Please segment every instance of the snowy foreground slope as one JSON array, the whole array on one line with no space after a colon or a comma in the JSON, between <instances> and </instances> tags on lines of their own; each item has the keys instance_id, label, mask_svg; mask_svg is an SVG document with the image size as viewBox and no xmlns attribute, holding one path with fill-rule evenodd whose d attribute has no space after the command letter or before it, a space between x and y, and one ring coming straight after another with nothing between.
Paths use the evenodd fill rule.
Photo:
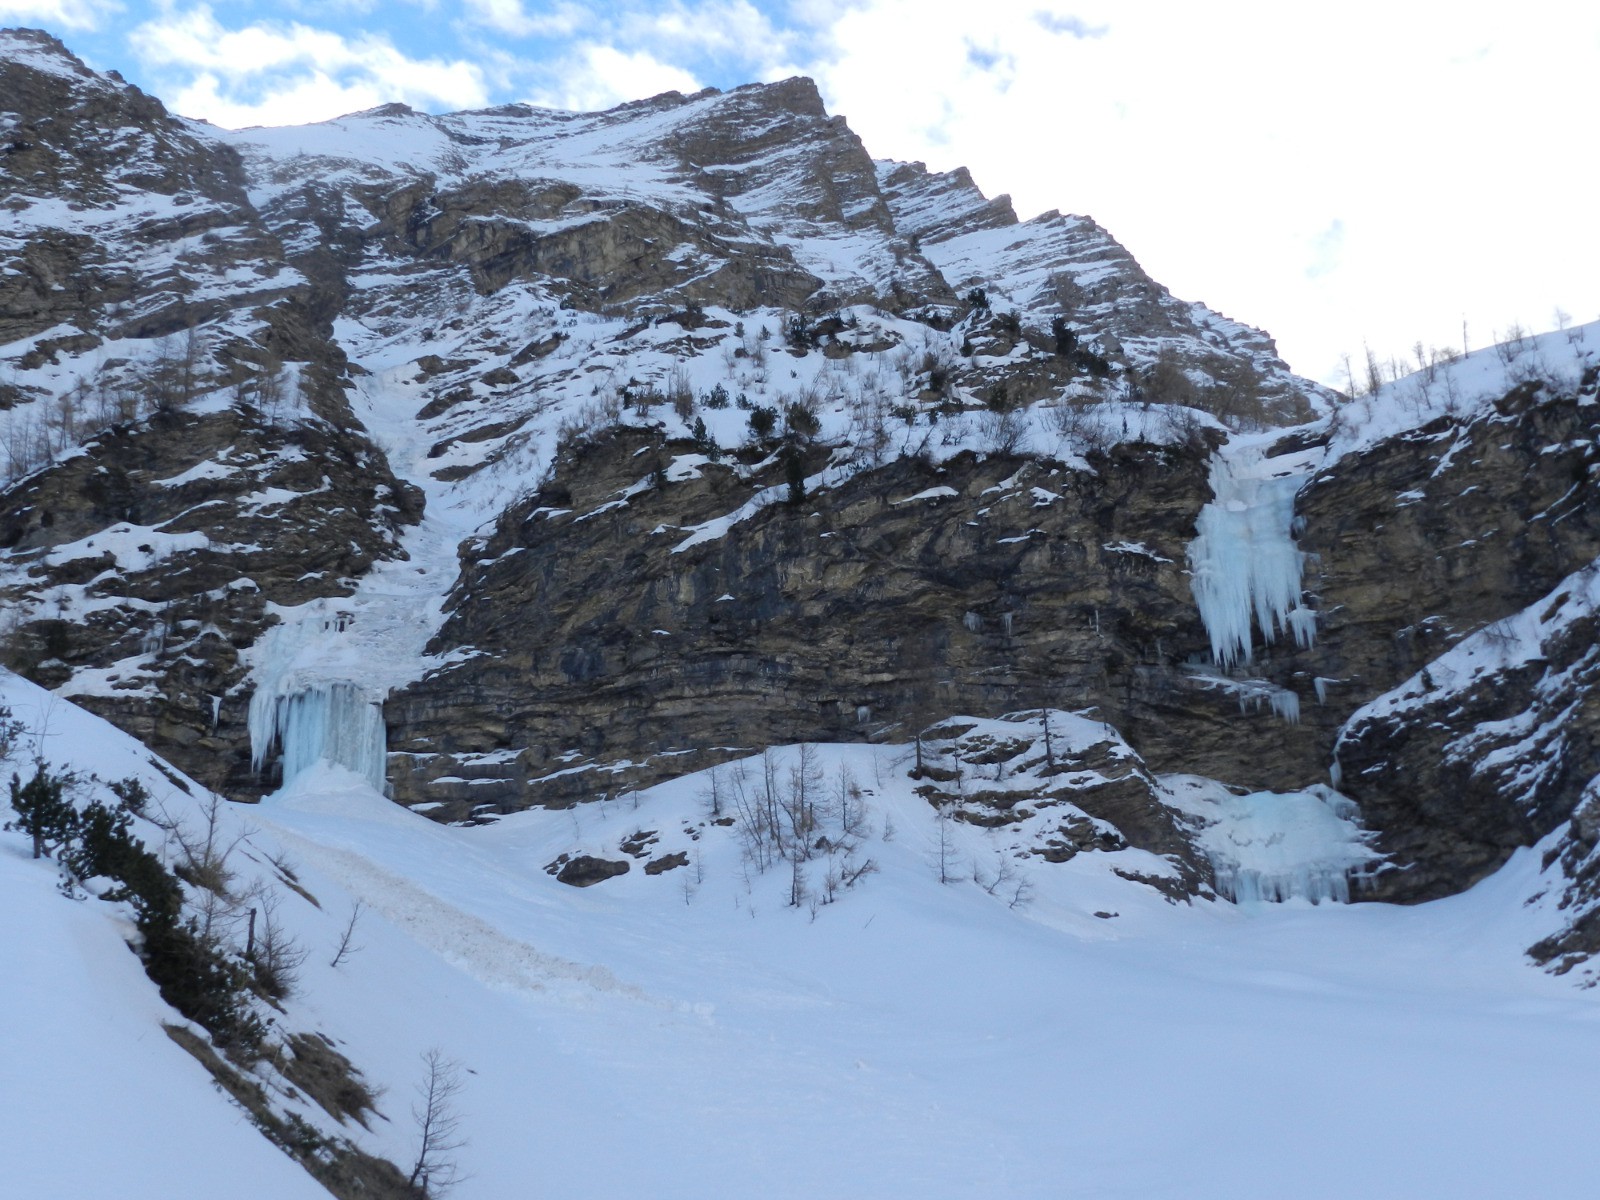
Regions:
<instances>
[{"instance_id":1,"label":"snowy foreground slope","mask_svg":"<svg viewBox=\"0 0 1600 1200\"><path fill-rule=\"evenodd\" d=\"M236 859L245 873L278 858L322 907L288 893L280 914L311 955L280 1027L324 1031L384 1091L366 1148L404 1162L414 1139L407 1113L422 1051L435 1046L464 1065L461 1197L811 1195L1226 1197L1265 1188L1303 1195L1586 1196L1600 1162L1587 1128L1600 1094L1600 1010L1593 995L1526 967L1521 949L1551 923L1533 851L1467 894L1419 907L1173 903L1114 876L1098 854L1030 873L1019 903L964 880L940 885L939 823L905 778L907 762L886 748L829 747L826 770L847 766L862 786L861 854L876 866L830 904L791 906L789 870L752 873L727 828L710 824L700 778L574 812L526 812L480 828L441 827L384 800L348 771L316 768L258 807L229 806L226 819L252 831ZM315 1186L266 1144L159 1028L164 1009L121 945L114 906L60 897L48 864L28 862L22 838L0 840L0 881L16 919L5 923L6 1092L32 1098L6 1122L7 1170L19 1196L100 1195L109 1179L127 1196L314 1194ZM41 752L115 777L140 772L173 814L197 815L131 739L7 675L4 699L44 737ZM688 864L652 877L637 869L598 888L572 890L542 869L560 854L639 831L690 849ZM984 871L998 844L985 831L954 825L952 859ZM357 952L336 970L326 965L345 912L363 902Z\"/></svg>"}]
</instances>

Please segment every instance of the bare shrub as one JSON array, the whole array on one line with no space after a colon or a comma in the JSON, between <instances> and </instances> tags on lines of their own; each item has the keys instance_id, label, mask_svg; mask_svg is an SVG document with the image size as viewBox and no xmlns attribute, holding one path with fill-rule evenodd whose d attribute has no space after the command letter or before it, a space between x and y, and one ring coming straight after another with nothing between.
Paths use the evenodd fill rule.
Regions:
<instances>
[{"instance_id":1,"label":"bare shrub","mask_svg":"<svg viewBox=\"0 0 1600 1200\"><path fill-rule=\"evenodd\" d=\"M198 828L188 828L180 821L167 820L166 826L178 847L180 858L173 872L187 883L219 897L228 898L233 872L227 863L233 852L250 834L250 830L242 830L230 836L225 828L223 799L214 792L200 809L200 823Z\"/></svg>"},{"instance_id":2,"label":"bare shrub","mask_svg":"<svg viewBox=\"0 0 1600 1200\"><path fill-rule=\"evenodd\" d=\"M460 1117L455 1101L464 1087L461 1063L449 1058L437 1047L423 1053L424 1073L416 1088L417 1100L412 1109L418 1137L418 1151L407 1180L408 1184L430 1198L441 1197L465 1178L455 1154L469 1143L460 1132Z\"/></svg>"},{"instance_id":3,"label":"bare shrub","mask_svg":"<svg viewBox=\"0 0 1600 1200\"><path fill-rule=\"evenodd\" d=\"M337 968L350 956L360 951L362 947L355 945L353 941L359 918L364 909L362 902L357 900L352 905L348 919L339 936L334 953L329 962L330 967Z\"/></svg>"},{"instance_id":4,"label":"bare shrub","mask_svg":"<svg viewBox=\"0 0 1600 1200\"><path fill-rule=\"evenodd\" d=\"M609 389L599 397L585 404L574 413L562 419L557 430L557 440L558 450L571 448L591 440L599 434L613 428L619 423L622 409L620 395Z\"/></svg>"},{"instance_id":5,"label":"bare shrub","mask_svg":"<svg viewBox=\"0 0 1600 1200\"><path fill-rule=\"evenodd\" d=\"M1019 449L1027 436L1027 422L1023 413L1013 410L1003 412L987 411L979 416L979 431L985 448L992 453L1014 455Z\"/></svg>"},{"instance_id":6,"label":"bare shrub","mask_svg":"<svg viewBox=\"0 0 1600 1200\"><path fill-rule=\"evenodd\" d=\"M863 388L853 391L849 404L849 420L845 437L857 457L870 467L879 467L886 461L892 441L890 422L893 414L893 409L886 396L874 389Z\"/></svg>"},{"instance_id":7,"label":"bare shrub","mask_svg":"<svg viewBox=\"0 0 1600 1200\"><path fill-rule=\"evenodd\" d=\"M1168 407L1161 411L1160 423L1167 440L1177 446L1198 451L1209 449L1205 435L1206 426L1200 415L1191 408L1181 407Z\"/></svg>"},{"instance_id":8,"label":"bare shrub","mask_svg":"<svg viewBox=\"0 0 1600 1200\"><path fill-rule=\"evenodd\" d=\"M676 416L681 420L687 422L693 416L695 409L695 399L688 373L683 367L675 367L671 374L667 386L667 397Z\"/></svg>"},{"instance_id":9,"label":"bare shrub","mask_svg":"<svg viewBox=\"0 0 1600 1200\"><path fill-rule=\"evenodd\" d=\"M1502 364L1509 367L1529 348L1529 337L1520 323L1514 321L1504 332L1495 346L1495 354Z\"/></svg>"},{"instance_id":10,"label":"bare shrub","mask_svg":"<svg viewBox=\"0 0 1600 1200\"><path fill-rule=\"evenodd\" d=\"M250 956L256 985L264 995L274 1000L283 1000L293 993L300 980L300 971L309 953L290 936L278 916L280 897L276 890L266 889L259 894L256 934Z\"/></svg>"}]
</instances>

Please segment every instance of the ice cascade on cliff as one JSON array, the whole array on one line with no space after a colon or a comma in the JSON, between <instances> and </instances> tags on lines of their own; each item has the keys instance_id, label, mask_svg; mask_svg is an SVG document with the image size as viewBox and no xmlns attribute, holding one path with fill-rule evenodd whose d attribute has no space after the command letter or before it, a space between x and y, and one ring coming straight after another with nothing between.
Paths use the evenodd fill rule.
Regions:
<instances>
[{"instance_id":1,"label":"ice cascade on cliff","mask_svg":"<svg viewBox=\"0 0 1600 1200\"><path fill-rule=\"evenodd\" d=\"M1192 575L1191 588L1210 640L1213 661L1224 670L1253 660L1252 623L1267 644L1282 634L1292 634L1298 646L1309 646L1315 639L1316 613L1302 604L1301 578L1306 555L1295 545L1294 499L1309 472L1299 459L1268 459L1256 448L1247 446L1212 456L1209 481L1214 497L1201 511L1188 553Z\"/></svg>"},{"instance_id":2,"label":"ice cascade on cliff","mask_svg":"<svg viewBox=\"0 0 1600 1200\"><path fill-rule=\"evenodd\" d=\"M346 768L366 779L377 791L384 791L386 776L386 733L382 710L382 695L346 679L330 678L328 668L338 661L341 637L348 627L349 616L312 614L305 619L274 627L263 641L261 660L256 669L258 685L249 705L248 720L253 771L262 773L274 749L281 749L283 785L320 761Z\"/></svg>"}]
</instances>

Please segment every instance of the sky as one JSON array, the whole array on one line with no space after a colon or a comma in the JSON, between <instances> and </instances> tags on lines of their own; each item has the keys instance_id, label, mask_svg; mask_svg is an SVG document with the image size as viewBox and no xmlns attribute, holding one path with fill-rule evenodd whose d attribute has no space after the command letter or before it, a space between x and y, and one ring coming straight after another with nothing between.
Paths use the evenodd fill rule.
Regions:
<instances>
[{"instance_id":1,"label":"sky","mask_svg":"<svg viewBox=\"0 0 1600 1200\"><path fill-rule=\"evenodd\" d=\"M1449 6L1358 0L1319 6L1248 1L1090 0L786 0L560 1L520 0L245 0L224 6L173 0L0 0L0 23L47 27L94 67L117 70L182 114L231 127L316 121L396 99L433 113L516 101L589 110L659 93L810 75L875 156L969 169L987 194L1009 193L1024 219L1053 208L1095 217L1174 293L1269 331L1297 372L1344 387L1346 357L1415 360L1416 348L1484 346L1515 326L1534 331L1600 318L1600 163L1593 149L1600 126L1600 6L1589 0L1528 0L1515 7L1464 0Z\"/></svg>"}]
</instances>

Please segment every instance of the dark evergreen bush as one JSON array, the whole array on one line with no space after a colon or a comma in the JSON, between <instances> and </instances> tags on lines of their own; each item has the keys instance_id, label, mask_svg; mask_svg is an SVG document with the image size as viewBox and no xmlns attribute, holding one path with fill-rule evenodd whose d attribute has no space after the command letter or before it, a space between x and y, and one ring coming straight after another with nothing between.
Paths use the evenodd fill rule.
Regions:
<instances>
[{"instance_id":1,"label":"dark evergreen bush","mask_svg":"<svg viewBox=\"0 0 1600 1200\"><path fill-rule=\"evenodd\" d=\"M778 415L775 409L769 406L757 405L750 412L748 420L751 433L757 440L765 442L771 438L776 428Z\"/></svg>"},{"instance_id":2,"label":"dark evergreen bush","mask_svg":"<svg viewBox=\"0 0 1600 1200\"><path fill-rule=\"evenodd\" d=\"M46 856L54 849L68 841L76 829L78 814L63 792L71 779L69 775L51 773L44 761L36 764L34 775L25 785L15 772L10 781L10 804L17 817L5 827L19 829L32 838L32 852L35 859Z\"/></svg>"},{"instance_id":3,"label":"dark evergreen bush","mask_svg":"<svg viewBox=\"0 0 1600 1200\"><path fill-rule=\"evenodd\" d=\"M157 985L164 1000L188 1018L206 1028L218 1045L248 1057L258 1050L266 1029L248 1006L249 973L241 963L225 954L214 940L205 936L193 920L186 922L157 918L138 922L144 940L143 951L146 973Z\"/></svg>"},{"instance_id":4,"label":"dark evergreen bush","mask_svg":"<svg viewBox=\"0 0 1600 1200\"><path fill-rule=\"evenodd\" d=\"M1071 357L1077 348L1077 335L1068 325L1065 318L1058 316L1052 322L1052 334L1055 344L1055 353L1060 356Z\"/></svg>"},{"instance_id":5,"label":"dark evergreen bush","mask_svg":"<svg viewBox=\"0 0 1600 1200\"><path fill-rule=\"evenodd\" d=\"M207 1030L220 1045L246 1055L256 1052L266 1030L249 1007L249 972L217 941L201 932L195 922L182 920L183 890L175 875L132 832L133 817L149 800L148 790L134 778L109 785L118 800L113 807L96 798L79 810L65 794L74 777L53 771L41 760L26 785L15 773L10 782L10 803L18 818L6 827L18 827L33 838L35 858L54 851L67 876L66 887L76 893L76 882L105 877L115 885L102 893L104 900L129 902L143 942L141 952L146 972L169 1004Z\"/></svg>"},{"instance_id":6,"label":"dark evergreen bush","mask_svg":"<svg viewBox=\"0 0 1600 1200\"><path fill-rule=\"evenodd\" d=\"M785 476L788 487L788 499L790 504L797 505L805 500L804 476L805 478L803 462L797 450L790 448L784 459Z\"/></svg>"}]
</instances>

